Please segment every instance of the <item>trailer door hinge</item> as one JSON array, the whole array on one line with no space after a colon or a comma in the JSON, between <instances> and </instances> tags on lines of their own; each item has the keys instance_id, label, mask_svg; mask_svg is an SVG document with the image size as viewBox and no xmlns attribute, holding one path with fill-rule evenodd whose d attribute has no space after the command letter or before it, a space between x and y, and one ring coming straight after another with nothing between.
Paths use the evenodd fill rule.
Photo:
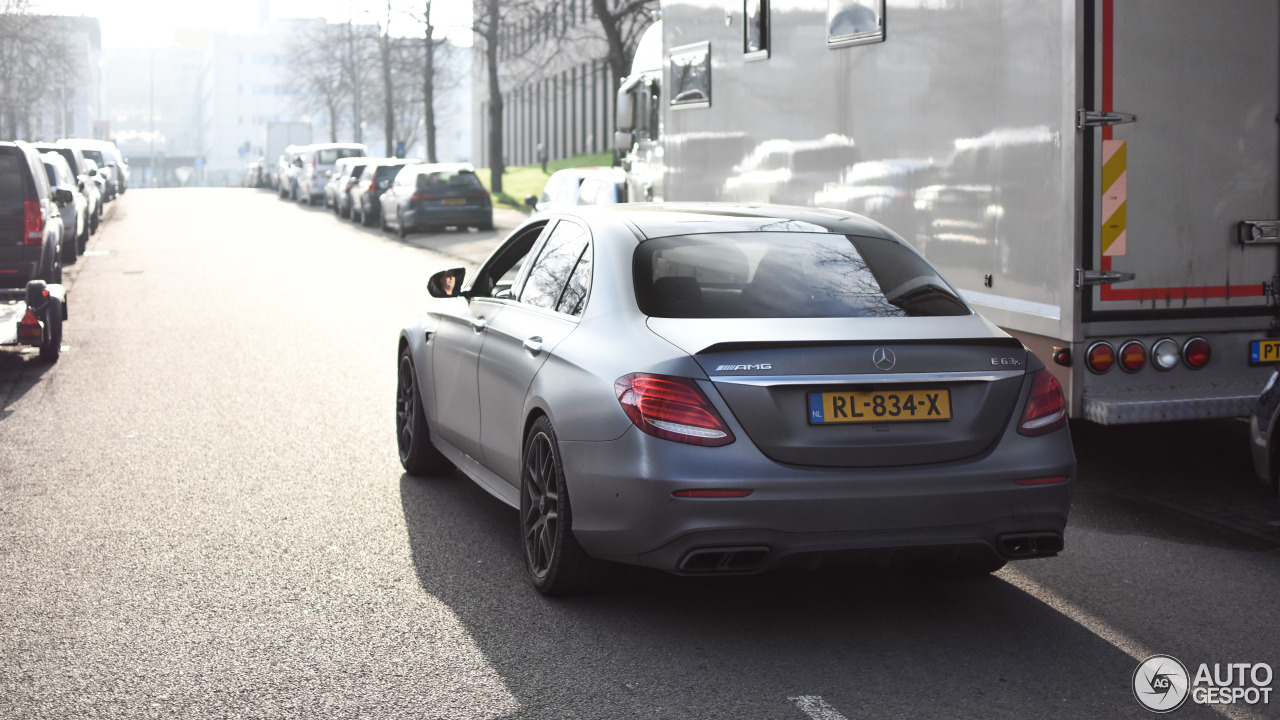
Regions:
<instances>
[{"instance_id":1,"label":"trailer door hinge","mask_svg":"<svg viewBox=\"0 0 1280 720\"><path fill-rule=\"evenodd\" d=\"M1280 220L1247 220L1238 222L1238 229L1237 240L1242 245L1254 245L1265 244L1269 245L1280 244Z\"/></svg>"},{"instance_id":2,"label":"trailer door hinge","mask_svg":"<svg viewBox=\"0 0 1280 720\"><path fill-rule=\"evenodd\" d=\"M1077 267L1076 274L1076 287L1083 287L1131 281L1136 278L1136 274L1131 272L1091 270L1085 270Z\"/></svg>"},{"instance_id":3,"label":"trailer door hinge","mask_svg":"<svg viewBox=\"0 0 1280 720\"><path fill-rule=\"evenodd\" d=\"M1082 109L1077 109L1077 129L1082 130L1093 127L1110 126L1136 122L1136 115L1129 113L1105 111L1097 111Z\"/></svg>"}]
</instances>

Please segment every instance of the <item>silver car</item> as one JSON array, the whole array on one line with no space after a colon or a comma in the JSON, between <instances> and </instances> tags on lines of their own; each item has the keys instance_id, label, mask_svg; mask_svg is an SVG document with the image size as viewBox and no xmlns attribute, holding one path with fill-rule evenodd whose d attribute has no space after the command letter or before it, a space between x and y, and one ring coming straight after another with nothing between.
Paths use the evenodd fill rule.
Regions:
<instances>
[{"instance_id":1,"label":"silver car","mask_svg":"<svg viewBox=\"0 0 1280 720\"><path fill-rule=\"evenodd\" d=\"M793 564L807 567L890 558L953 573L992 573L1008 560L1056 555L1062 548L1076 467L1060 384L1031 352L973 311L921 256L892 231L860 216L838 211L759 205L636 204L581 208L531 220L513 232L470 279L460 267L434 275L427 286L434 299L400 335L396 427L401 461L409 474L442 474L454 466L496 497L518 510L529 578L543 594L570 592L589 586L602 560L642 565L680 574L749 573Z\"/></svg>"}]
</instances>

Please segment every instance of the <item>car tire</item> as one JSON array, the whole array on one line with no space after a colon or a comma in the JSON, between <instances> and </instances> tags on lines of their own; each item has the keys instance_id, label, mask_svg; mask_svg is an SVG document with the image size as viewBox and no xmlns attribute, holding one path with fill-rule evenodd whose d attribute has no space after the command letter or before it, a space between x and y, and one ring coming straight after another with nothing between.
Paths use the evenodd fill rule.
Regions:
<instances>
[{"instance_id":1,"label":"car tire","mask_svg":"<svg viewBox=\"0 0 1280 720\"><path fill-rule=\"evenodd\" d=\"M408 233L407 232L402 214L397 213L397 234L400 239L405 239Z\"/></svg>"},{"instance_id":2,"label":"car tire","mask_svg":"<svg viewBox=\"0 0 1280 720\"><path fill-rule=\"evenodd\" d=\"M530 580L536 590L543 595L561 595L587 590L593 585L598 572L598 564L581 547L572 533L572 510L559 453L557 440L551 423L545 415L535 421L527 436L522 457L520 518L526 569Z\"/></svg>"},{"instance_id":3,"label":"car tire","mask_svg":"<svg viewBox=\"0 0 1280 720\"><path fill-rule=\"evenodd\" d=\"M379 229L384 233L390 230L386 221L386 217L384 213L379 213Z\"/></svg>"},{"instance_id":4,"label":"car tire","mask_svg":"<svg viewBox=\"0 0 1280 720\"><path fill-rule=\"evenodd\" d=\"M491 220L476 227L481 231L490 231L494 230L494 224Z\"/></svg>"},{"instance_id":5,"label":"car tire","mask_svg":"<svg viewBox=\"0 0 1280 720\"><path fill-rule=\"evenodd\" d=\"M77 257L77 250L79 242L78 238L64 238L61 250L61 264L64 266L75 264Z\"/></svg>"},{"instance_id":6,"label":"car tire","mask_svg":"<svg viewBox=\"0 0 1280 720\"><path fill-rule=\"evenodd\" d=\"M87 243L90 238L90 232L88 223L86 222L85 228L77 242L77 248L78 254L83 255L87 249Z\"/></svg>"},{"instance_id":7,"label":"car tire","mask_svg":"<svg viewBox=\"0 0 1280 720\"><path fill-rule=\"evenodd\" d=\"M50 364L56 363L59 357L62 340L62 301L52 295L48 300L47 323L48 339L42 343L39 349L39 357L41 361Z\"/></svg>"},{"instance_id":8,"label":"car tire","mask_svg":"<svg viewBox=\"0 0 1280 720\"><path fill-rule=\"evenodd\" d=\"M400 461L405 471L412 475L440 475L449 471L453 466L431 442L429 429L422 403L410 350L406 346L399 356L396 409L396 427Z\"/></svg>"},{"instance_id":9,"label":"car tire","mask_svg":"<svg viewBox=\"0 0 1280 720\"><path fill-rule=\"evenodd\" d=\"M91 235L96 233L100 224L101 210L100 206L95 212L91 214L89 224L89 232Z\"/></svg>"}]
</instances>

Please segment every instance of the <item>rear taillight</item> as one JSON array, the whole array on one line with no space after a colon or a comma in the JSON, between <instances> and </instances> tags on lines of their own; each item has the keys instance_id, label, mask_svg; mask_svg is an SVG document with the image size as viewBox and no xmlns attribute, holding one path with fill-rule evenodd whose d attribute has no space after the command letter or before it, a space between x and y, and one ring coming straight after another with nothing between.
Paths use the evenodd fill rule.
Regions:
<instances>
[{"instance_id":1,"label":"rear taillight","mask_svg":"<svg viewBox=\"0 0 1280 720\"><path fill-rule=\"evenodd\" d=\"M1033 375L1031 390L1018 427L1018 434L1033 437L1043 435L1065 426L1067 422L1065 400L1060 384L1047 369L1042 369Z\"/></svg>"},{"instance_id":2,"label":"rear taillight","mask_svg":"<svg viewBox=\"0 0 1280 720\"><path fill-rule=\"evenodd\" d=\"M24 222L25 230L24 245L31 246L37 246L43 244L44 219L39 200L26 200L23 205L24 211Z\"/></svg>"},{"instance_id":3,"label":"rear taillight","mask_svg":"<svg viewBox=\"0 0 1280 720\"><path fill-rule=\"evenodd\" d=\"M672 492L673 497L688 498L718 499L733 498L739 498L746 497L752 494L753 490L728 490L701 489L697 490L683 490Z\"/></svg>"},{"instance_id":4,"label":"rear taillight","mask_svg":"<svg viewBox=\"0 0 1280 720\"><path fill-rule=\"evenodd\" d=\"M423 193L414 193L411 197L411 201L425 201L438 199L434 195Z\"/></svg>"},{"instance_id":5,"label":"rear taillight","mask_svg":"<svg viewBox=\"0 0 1280 720\"><path fill-rule=\"evenodd\" d=\"M1122 345L1119 352L1119 363L1122 369L1129 372L1136 372L1142 369L1146 363L1146 349L1139 341L1129 341Z\"/></svg>"},{"instance_id":6,"label":"rear taillight","mask_svg":"<svg viewBox=\"0 0 1280 720\"><path fill-rule=\"evenodd\" d=\"M372 180L368 190L369 194L376 194L377 190L377 182L376 178Z\"/></svg>"},{"instance_id":7,"label":"rear taillight","mask_svg":"<svg viewBox=\"0 0 1280 720\"><path fill-rule=\"evenodd\" d=\"M1189 340L1184 344L1182 353L1184 362L1192 369L1200 369L1206 366L1211 358L1211 349L1209 343L1202 338L1197 337Z\"/></svg>"},{"instance_id":8,"label":"rear taillight","mask_svg":"<svg viewBox=\"0 0 1280 720\"><path fill-rule=\"evenodd\" d=\"M18 341L25 344L40 344L43 340L43 330L41 324L34 311L29 306L25 314L18 324L17 329Z\"/></svg>"},{"instance_id":9,"label":"rear taillight","mask_svg":"<svg viewBox=\"0 0 1280 720\"><path fill-rule=\"evenodd\" d=\"M628 418L641 430L656 437L686 443L705 446L722 446L735 442L735 437L704 393L691 379L679 377L641 373L633 373L619 378L615 383L615 392Z\"/></svg>"},{"instance_id":10,"label":"rear taillight","mask_svg":"<svg viewBox=\"0 0 1280 720\"><path fill-rule=\"evenodd\" d=\"M1103 342L1099 342L1090 346L1086 354L1087 362L1088 367L1094 372L1099 373L1104 373L1110 370L1114 364L1116 358L1114 349L1109 343Z\"/></svg>"}]
</instances>

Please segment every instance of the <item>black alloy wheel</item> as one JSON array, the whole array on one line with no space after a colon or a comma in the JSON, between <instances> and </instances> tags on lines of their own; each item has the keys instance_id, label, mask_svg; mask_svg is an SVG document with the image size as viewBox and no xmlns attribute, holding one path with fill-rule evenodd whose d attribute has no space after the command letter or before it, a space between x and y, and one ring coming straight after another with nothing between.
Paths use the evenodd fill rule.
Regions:
<instances>
[{"instance_id":1,"label":"black alloy wheel","mask_svg":"<svg viewBox=\"0 0 1280 720\"><path fill-rule=\"evenodd\" d=\"M594 579L595 563L578 544L572 533L572 510L554 433L550 421L544 416L537 419L530 432L524 448L521 490L521 527L525 552L526 567L534 588L544 595L559 595L588 589Z\"/></svg>"},{"instance_id":2,"label":"black alloy wheel","mask_svg":"<svg viewBox=\"0 0 1280 720\"><path fill-rule=\"evenodd\" d=\"M407 472L413 475L436 475L446 473L452 465L431 442L428 424L423 410L410 350L406 347L402 350L399 360L396 407L396 427L400 461Z\"/></svg>"}]
</instances>

